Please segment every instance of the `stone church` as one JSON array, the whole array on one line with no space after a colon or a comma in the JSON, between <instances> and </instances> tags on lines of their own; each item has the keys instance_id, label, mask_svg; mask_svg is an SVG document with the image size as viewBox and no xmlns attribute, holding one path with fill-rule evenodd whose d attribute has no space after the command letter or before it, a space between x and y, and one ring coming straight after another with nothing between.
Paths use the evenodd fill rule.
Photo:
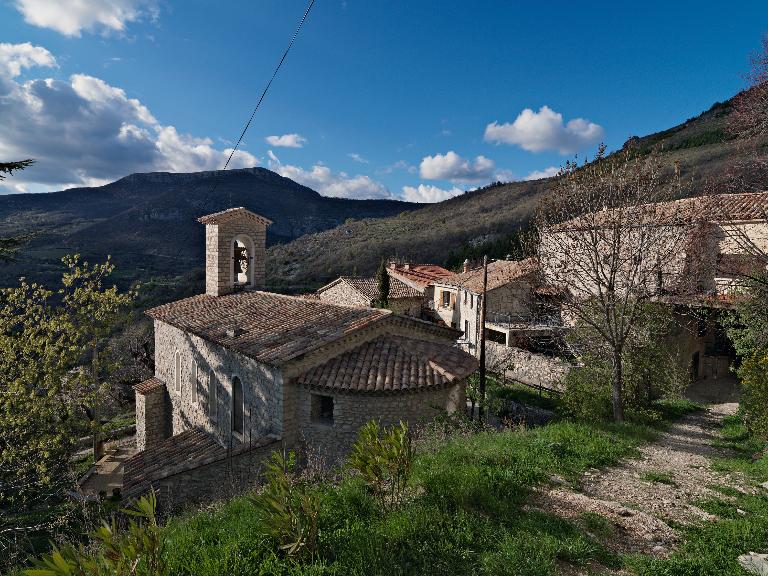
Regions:
<instances>
[{"instance_id":1,"label":"stone church","mask_svg":"<svg viewBox=\"0 0 768 576\"><path fill-rule=\"evenodd\" d=\"M130 497L154 487L164 495L182 501L216 495L225 484L251 485L256 479L261 462L274 450L293 449L317 454L331 463L346 453L361 427L373 418L388 426L403 421L416 426L441 412L465 409L465 378L479 367L474 357L453 346L460 332L386 310L357 306L346 306L261 291L265 272L265 237L270 221L244 208L234 208L198 219L206 228L206 293L153 308L146 313L155 321L155 377L136 386L137 453L125 463L123 493Z\"/></svg>"}]
</instances>

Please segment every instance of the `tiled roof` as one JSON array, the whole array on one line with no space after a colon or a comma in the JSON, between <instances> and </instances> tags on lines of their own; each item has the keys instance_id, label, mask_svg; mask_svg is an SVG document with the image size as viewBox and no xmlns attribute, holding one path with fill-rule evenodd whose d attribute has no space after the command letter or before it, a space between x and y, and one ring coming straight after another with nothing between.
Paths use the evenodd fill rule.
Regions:
<instances>
[{"instance_id":1,"label":"tiled roof","mask_svg":"<svg viewBox=\"0 0 768 576\"><path fill-rule=\"evenodd\" d=\"M146 395L156 390L164 388L164 383L156 378L153 377L142 382L137 384L133 387L136 393Z\"/></svg>"},{"instance_id":2,"label":"tiled roof","mask_svg":"<svg viewBox=\"0 0 768 576\"><path fill-rule=\"evenodd\" d=\"M298 383L312 388L333 390L354 393L387 393L410 392L443 387L466 377L478 368L478 362L475 357L450 345L395 336L387 335L378 337L305 372L298 377Z\"/></svg>"},{"instance_id":3,"label":"tiled roof","mask_svg":"<svg viewBox=\"0 0 768 576\"><path fill-rule=\"evenodd\" d=\"M365 298L372 301L378 300L379 296L378 280L373 277L349 277L343 276L335 281L317 290L320 293L341 282L345 283L355 290ZM390 284L389 299L416 298L422 297L422 293L401 281L396 278L390 278Z\"/></svg>"},{"instance_id":4,"label":"tiled roof","mask_svg":"<svg viewBox=\"0 0 768 576\"><path fill-rule=\"evenodd\" d=\"M236 293L223 296L200 295L156 307L147 311L149 316L210 341L232 349L263 363L277 366L305 353L341 338L358 329L381 320L392 314L389 310L347 307L271 293L254 291Z\"/></svg>"},{"instance_id":5,"label":"tiled roof","mask_svg":"<svg viewBox=\"0 0 768 576\"><path fill-rule=\"evenodd\" d=\"M758 193L724 194L703 196L643 205L626 209L630 211L621 219L629 225L634 224L640 225L647 224L687 224L703 222L715 222L768 220L768 191ZM599 226L602 221L608 222L612 212L611 209L578 217L555 226L554 230L576 229L587 226Z\"/></svg>"},{"instance_id":6,"label":"tiled roof","mask_svg":"<svg viewBox=\"0 0 768 576\"><path fill-rule=\"evenodd\" d=\"M495 261L488 264L487 290L492 290L515 280L538 272L538 265L534 257L523 260L515 261L503 260ZM458 287L478 294L482 293L483 285L483 268L481 267L465 272L455 274L447 278L434 283L438 285L445 285Z\"/></svg>"},{"instance_id":7,"label":"tiled roof","mask_svg":"<svg viewBox=\"0 0 768 576\"><path fill-rule=\"evenodd\" d=\"M438 280L452 276L453 272L437 265L431 264L398 264L387 268L390 276L398 277L403 280L412 282L418 286L423 290L429 284Z\"/></svg>"},{"instance_id":8,"label":"tiled roof","mask_svg":"<svg viewBox=\"0 0 768 576\"><path fill-rule=\"evenodd\" d=\"M219 224L235 218L245 217L267 226L272 225L272 221L243 207L238 207L236 208L232 208L211 214L198 218L198 221L204 224Z\"/></svg>"},{"instance_id":9,"label":"tiled roof","mask_svg":"<svg viewBox=\"0 0 768 576\"><path fill-rule=\"evenodd\" d=\"M152 482L182 472L194 469L229 457L228 451L209 434L199 429L191 429L166 439L154 447L137 453L125 462L123 492L128 495L142 492L150 487ZM266 436L253 443L239 443L230 454L235 455L265 446L277 442L277 438Z\"/></svg>"}]
</instances>

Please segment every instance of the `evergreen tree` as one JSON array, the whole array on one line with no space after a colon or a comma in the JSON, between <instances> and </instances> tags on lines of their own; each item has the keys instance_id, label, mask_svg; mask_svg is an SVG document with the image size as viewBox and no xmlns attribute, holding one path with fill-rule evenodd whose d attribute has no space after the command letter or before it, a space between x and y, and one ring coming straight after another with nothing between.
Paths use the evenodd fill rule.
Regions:
<instances>
[{"instance_id":1,"label":"evergreen tree","mask_svg":"<svg viewBox=\"0 0 768 576\"><path fill-rule=\"evenodd\" d=\"M377 272L377 279L379 295L378 304L379 307L384 308L388 307L388 303L390 290L390 279L387 270L386 259L382 259Z\"/></svg>"}]
</instances>

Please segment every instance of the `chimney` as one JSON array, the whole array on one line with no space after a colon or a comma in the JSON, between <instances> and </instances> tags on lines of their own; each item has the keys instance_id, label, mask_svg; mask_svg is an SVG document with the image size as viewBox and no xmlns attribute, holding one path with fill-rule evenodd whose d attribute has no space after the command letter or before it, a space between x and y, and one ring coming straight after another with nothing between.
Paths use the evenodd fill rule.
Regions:
<instances>
[{"instance_id":1,"label":"chimney","mask_svg":"<svg viewBox=\"0 0 768 576\"><path fill-rule=\"evenodd\" d=\"M410 270L410 263L406 262L403 265L403 269L406 270Z\"/></svg>"},{"instance_id":2,"label":"chimney","mask_svg":"<svg viewBox=\"0 0 768 576\"><path fill-rule=\"evenodd\" d=\"M390 261L388 265L389 268L392 269L396 269L397 264L396 263L395 261Z\"/></svg>"},{"instance_id":3,"label":"chimney","mask_svg":"<svg viewBox=\"0 0 768 576\"><path fill-rule=\"evenodd\" d=\"M463 272L465 273L470 271L470 263L469 259L465 259L464 263L463 264Z\"/></svg>"},{"instance_id":4,"label":"chimney","mask_svg":"<svg viewBox=\"0 0 768 576\"><path fill-rule=\"evenodd\" d=\"M197 220L205 225L206 247L206 295L219 296L242 290L263 288L265 272L265 253L266 229L272 222L266 218L241 207L231 209L201 217Z\"/></svg>"}]
</instances>

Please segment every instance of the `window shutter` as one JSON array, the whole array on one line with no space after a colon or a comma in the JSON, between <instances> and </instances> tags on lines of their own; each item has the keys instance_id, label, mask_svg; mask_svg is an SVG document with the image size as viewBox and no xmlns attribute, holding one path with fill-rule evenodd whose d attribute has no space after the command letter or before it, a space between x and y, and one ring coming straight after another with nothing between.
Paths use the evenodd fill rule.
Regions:
<instances>
[{"instance_id":1,"label":"window shutter","mask_svg":"<svg viewBox=\"0 0 768 576\"><path fill-rule=\"evenodd\" d=\"M198 390L199 374L199 370L198 366L196 362L194 362L193 369L191 373L192 382L191 383L191 402L196 405L198 401Z\"/></svg>"},{"instance_id":2,"label":"window shutter","mask_svg":"<svg viewBox=\"0 0 768 576\"><path fill-rule=\"evenodd\" d=\"M212 422L216 422L217 418L217 388L215 375L213 370L209 370L209 381L208 379L209 389L209 400L210 418Z\"/></svg>"},{"instance_id":3,"label":"window shutter","mask_svg":"<svg viewBox=\"0 0 768 576\"><path fill-rule=\"evenodd\" d=\"M456 295L455 293L451 293L450 296L450 308L453 309L455 308L456 300Z\"/></svg>"}]
</instances>

